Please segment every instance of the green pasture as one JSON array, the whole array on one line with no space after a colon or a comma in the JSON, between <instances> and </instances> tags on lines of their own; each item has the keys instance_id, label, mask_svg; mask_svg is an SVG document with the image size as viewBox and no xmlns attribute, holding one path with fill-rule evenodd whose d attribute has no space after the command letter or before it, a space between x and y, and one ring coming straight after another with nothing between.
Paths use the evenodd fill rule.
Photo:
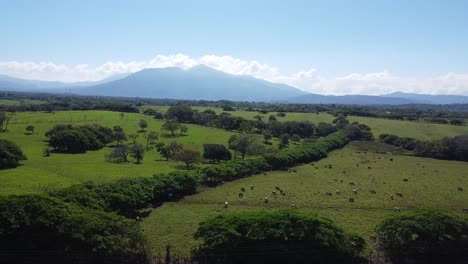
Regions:
<instances>
[{"instance_id":1,"label":"green pasture","mask_svg":"<svg viewBox=\"0 0 468 264\"><path fill-rule=\"evenodd\" d=\"M171 245L174 254L186 257L196 244L192 237L199 223L210 216L256 210L276 210L282 208L291 208L291 204L295 203L300 211L319 214L331 218L346 231L359 234L369 241L376 224L389 214L395 214L393 207L399 207L404 211L424 207L448 209L458 213L467 205L468 195L467 191L457 191L458 186L468 190L468 163L464 162L437 160L391 154L395 149L389 147L365 143L352 143L343 149L332 152L329 157L313 164L307 164L294 168L295 172L279 171L271 172L227 183L219 187L203 189L198 194L187 197L177 202L168 202L155 210L141 223L154 254L162 256L166 245ZM279 186L287 195L271 194ZM246 188L243 198L239 198L241 186ZM223 205L226 200L230 206L224 210ZM264 204L264 197L268 197L268 204ZM326 196L325 192L331 192L333 196ZM375 153L372 149L378 149L380 153ZM369 193L372 188L377 194ZM250 190L250 185L254 185L254 190ZM348 198L353 198L355 202L350 202ZM336 195L336 190L340 191L340 195ZM352 193L353 188L358 194ZM325 166L332 165L331 169ZM402 197L395 194L401 193Z\"/></svg>"}]
</instances>

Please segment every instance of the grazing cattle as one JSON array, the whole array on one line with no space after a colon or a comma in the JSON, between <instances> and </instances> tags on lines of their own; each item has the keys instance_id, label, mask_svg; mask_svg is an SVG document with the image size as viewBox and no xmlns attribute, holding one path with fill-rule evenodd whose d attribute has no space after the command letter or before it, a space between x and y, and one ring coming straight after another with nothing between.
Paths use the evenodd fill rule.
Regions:
<instances>
[{"instance_id":1,"label":"grazing cattle","mask_svg":"<svg viewBox=\"0 0 468 264\"><path fill-rule=\"evenodd\" d=\"M254 185L250 185L250 189L253 190L254 189Z\"/></svg>"},{"instance_id":2,"label":"grazing cattle","mask_svg":"<svg viewBox=\"0 0 468 264\"><path fill-rule=\"evenodd\" d=\"M368 191L372 194L376 194L376 191L372 189L371 189Z\"/></svg>"},{"instance_id":3,"label":"grazing cattle","mask_svg":"<svg viewBox=\"0 0 468 264\"><path fill-rule=\"evenodd\" d=\"M267 175L265 172L262 174L266 176Z\"/></svg>"},{"instance_id":4,"label":"grazing cattle","mask_svg":"<svg viewBox=\"0 0 468 264\"><path fill-rule=\"evenodd\" d=\"M225 208L228 208L228 202L226 200L223 207Z\"/></svg>"},{"instance_id":5,"label":"grazing cattle","mask_svg":"<svg viewBox=\"0 0 468 264\"><path fill-rule=\"evenodd\" d=\"M351 191L355 194L357 194L357 190L355 189L354 189Z\"/></svg>"},{"instance_id":6,"label":"grazing cattle","mask_svg":"<svg viewBox=\"0 0 468 264\"><path fill-rule=\"evenodd\" d=\"M239 198L243 198L243 193L239 193L238 196Z\"/></svg>"},{"instance_id":7,"label":"grazing cattle","mask_svg":"<svg viewBox=\"0 0 468 264\"><path fill-rule=\"evenodd\" d=\"M314 168L317 170L320 168L316 167Z\"/></svg>"},{"instance_id":8,"label":"grazing cattle","mask_svg":"<svg viewBox=\"0 0 468 264\"><path fill-rule=\"evenodd\" d=\"M462 211L464 213L468 213L468 208L463 208Z\"/></svg>"},{"instance_id":9,"label":"grazing cattle","mask_svg":"<svg viewBox=\"0 0 468 264\"><path fill-rule=\"evenodd\" d=\"M354 186L356 184L353 182L349 182L349 186L350 185Z\"/></svg>"},{"instance_id":10,"label":"grazing cattle","mask_svg":"<svg viewBox=\"0 0 468 264\"><path fill-rule=\"evenodd\" d=\"M328 196L332 196L332 193L330 192L326 192L325 195Z\"/></svg>"},{"instance_id":11,"label":"grazing cattle","mask_svg":"<svg viewBox=\"0 0 468 264\"><path fill-rule=\"evenodd\" d=\"M348 198L349 202L354 202L354 198L349 198L349 200Z\"/></svg>"},{"instance_id":12,"label":"grazing cattle","mask_svg":"<svg viewBox=\"0 0 468 264\"><path fill-rule=\"evenodd\" d=\"M368 165L368 169L371 169L370 165L369 167Z\"/></svg>"},{"instance_id":13,"label":"grazing cattle","mask_svg":"<svg viewBox=\"0 0 468 264\"><path fill-rule=\"evenodd\" d=\"M264 197L264 202L266 205L269 201L268 197Z\"/></svg>"},{"instance_id":14,"label":"grazing cattle","mask_svg":"<svg viewBox=\"0 0 468 264\"><path fill-rule=\"evenodd\" d=\"M408 182L408 179L404 178L403 180L404 182Z\"/></svg>"},{"instance_id":15,"label":"grazing cattle","mask_svg":"<svg viewBox=\"0 0 468 264\"><path fill-rule=\"evenodd\" d=\"M338 190L337 190L334 192L338 195L340 195L342 193Z\"/></svg>"},{"instance_id":16,"label":"grazing cattle","mask_svg":"<svg viewBox=\"0 0 468 264\"><path fill-rule=\"evenodd\" d=\"M291 173L292 172L289 168L287 171Z\"/></svg>"},{"instance_id":17,"label":"grazing cattle","mask_svg":"<svg viewBox=\"0 0 468 264\"><path fill-rule=\"evenodd\" d=\"M297 205L293 203L292 205L291 203L291 208L297 209Z\"/></svg>"},{"instance_id":18,"label":"grazing cattle","mask_svg":"<svg viewBox=\"0 0 468 264\"><path fill-rule=\"evenodd\" d=\"M280 190L281 195L285 196L286 194L284 191Z\"/></svg>"},{"instance_id":19,"label":"grazing cattle","mask_svg":"<svg viewBox=\"0 0 468 264\"><path fill-rule=\"evenodd\" d=\"M359 167L359 164L356 164L357 167Z\"/></svg>"},{"instance_id":20,"label":"grazing cattle","mask_svg":"<svg viewBox=\"0 0 468 264\"><path fill-rule=\"evenodd\" d=\"M245 192L245 188L243 187L242 186L240 190L243 192Z\"/></svg>"},{"instance_id":21,"label":"grazing cattle","mask_svg":"<svg viewBox=\"0 0 468 264\"><path fill-rule=\"evenodd\" d=\"M140 222L141 220L139 216L136 216L136 221Z\"/></svg>"},{"instance_id":22,"label":"grazing cattle","mask_svg":"<svg viewBox=\"0 0 468 264\"><path fill-rule=\"evenodd\" d=\"M393 161L393 158L388 159L391 161Z\"/></svg>"},{"instance_id":23,"label":"grazing cattle","mask_svg":"<svg viewBox=\"0 0 468 264\"><path fill-rule=\"evenodd\" d=\"M398 207L394 207L393 210L395 212L399 212L402 210Z\"/></svg>"},{"instance_id":24,"label":"grazing cattle","mask_svg":"<svg viewBox=\"0 0 468 264\"><path fill-rule=\"evenodd\" d=\"M394 200L394 196L392 195L390 195L390 199L393 200Z\"/></svg>"},{"instance_id":25,"label":"grazing cattle","mask_svg":"<svg viewBox=\"0 0 468 264\"><path fill-rule=\"evenodd\" d=\"M292 172L296 173L297 171L293 169Z\"/></svg>"},{"instance_id":26,"label":"grazing cattle","mask_svg":"<svg viewBox=\"0 0 468 264\"><path fill-rule=\"evenodd\" d=\"M397 196L402 197L403 197L403 194L401 193L396 193Z\"/></svg>"},{"instance_id":27,"label":"grazing cattle","mask_svg":"<svg viewBox=\"0 0 468 264\"><path fill-rule=\"evenodd\" d=\"M458 187L457 190L459 191L463 191L465 190L461 187Z\"/></svg>"},{"instance_id":28,"label":"grazing cattle","mask_svg":"<svg viewBox=\"0 0 468 264\"><path fill-rule=\"evenodd\" d=\"M346 171L342 171L343 174L346 174Z\"/></svg>"},{"instance_id":29,"label":"grazing cattle","mask_svg":"<svg viewBox=\"0 0 468 264\"><path fill-rule=\"evenodd\" d=\"M280 187L276 186L275 189L279 191L281 190Z\"/></svg>"},{"instance_id":30,"label":"grazing cattle","mask_svg":"<svg viewBox=\"0 0 468 264\"><path fill-rule=\"evenodd\" d=\"M276 191L272 191L272 195L276 195L275 196L277 195Z\"/></svg>"}]
</instances>

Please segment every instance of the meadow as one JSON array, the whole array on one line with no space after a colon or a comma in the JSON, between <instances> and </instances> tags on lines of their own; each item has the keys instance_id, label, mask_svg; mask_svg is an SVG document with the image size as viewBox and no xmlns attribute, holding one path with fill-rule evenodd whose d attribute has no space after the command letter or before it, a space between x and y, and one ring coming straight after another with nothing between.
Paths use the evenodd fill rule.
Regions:
<instances>
[{"instance_id":1,"label":"meadow","mask_svg":"<svg viewBox=\"0 0 468 264\"><path fill-rule=\"evenodd\" d=\"M448 209L458 213L466 206L468 195L467 191L457 191L459 187L468 190L468 163L464 162L436 160L402 155L396 149L376 143L353 142L343 149L332 152L329 157L317 162L296 167L290 171L275 171L223 184L215 188L202 189L198 194L186 197L178 202L169 202L154 210L143 222L142 226L154 255L163 255L166 244L171 246L174 254L186 257L197 243L192 237L200 222L212 216L257 210L277 210L283 208L291 208L291 204L295 203L300 211L308 213L316 213L331 218L342 228L348 232L359 234L369 242L374 233L374 228L385 216L396 213L392 208L399 207L404 211L422 207ZM287 195L272 195L276 187L280 187ZM241 199L238 195L242 186L247 190ZM225 201L229 202L228 209L222 208ZM268 204L264 204L264 196L269 198ZM370 189L376 190L376 194L369 193ZM325 192L330 192L333 196L326 196ZM353 198L355 202L350 202L348 198ZM353 188L358 194L352 193ZM402 193L401 197L395 193ZM342 193L337 195L336 190ZM254 189L249 189L252 184Z\"/></svg>"},{"instance_id":2,"label":"meadow","mask_svg":"<svg viewBox=\"0 0 468 264\"><path fill-rule=\"evenodd\" d=\"M135 113L125 113L122 119L119 112L99 111L63 111L65 112L45 113L35 112L17 113L15 117L11 122L6 133L0 133L0 138L8 139L18 144L25 153L28 158L22 165L16 168L1 171L0 194L16 194L40 192L46 189L63 187L88 181L101 182L106 182L126 177L150 176L154 174L168 172L181 168L182 164L162 159L159 154L154 148L146 152L142 164L129 163L121 164L110 163L105 160L105 156L112 150L108 147L95 151L89 151L83 154L64 154L54 153L49 157L43 157L42 153L47 144L44 133L56 124L67 124L80 125L97 123L111 128L116 125L121 126L127 135L133 133L141 134L137 141L145 146L146 144L138 125L140 119L148 120L148 127L145 131L155 131L160 135L159 141L166 142L175 141L183 143L185 147L193 148L202 151L202 144L211 143L227 144L228 139L233 133L218 129L192 125L187 125L189 129L187 135L172 137L161 137L161 126L164 121L154 120L151 116ZM35 132L32 136L26 133L25 126L32 124L35 128Z\"/></svg>"}]
</instances>

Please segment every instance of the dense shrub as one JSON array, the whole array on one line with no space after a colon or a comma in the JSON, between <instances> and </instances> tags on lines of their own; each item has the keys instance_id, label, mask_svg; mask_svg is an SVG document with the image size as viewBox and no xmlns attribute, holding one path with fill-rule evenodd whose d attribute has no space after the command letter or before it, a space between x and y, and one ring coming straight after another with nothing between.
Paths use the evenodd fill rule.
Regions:
<instances>
[{"instance_id":1,"label":"dense shrub","mask_svg":"<svg viewBox=\"0 0 468 264\"><path fill-rule=\"evenodd\" d=\"M2 262L11 263L24 263L32 260L36 263L148 263L147 247L143 236L135 222L113 214L64 203L55 199L34 195L22 196L0 197L0 251Z\"/></svg>"},{"instance_id":2,"label":"dense shrub","mask_svg":"<svg viewBox=\"0 0 468 264\"><path fill-rule=\"evenodd\" d=\"M49 139L49 146L53 147L55 151L69 153L83 153L89 150L97 150L114 140L113 131L109 128L95 124L93 125L89 125L74 127L71 125L56 125L45 134Z\"/></svg>"},{"instance_id":3,"label":"dense shrub","mask_svg":"<svg viewBox=\"0 0 468 264\"><path fill-rule=\"evenodd\" d=\"M176 120L179 122L185 123L189 123L193 121L193 116L194 112L190 106L186 105L177 105L170 107L167 111L166 115L169 120Z\"/></svg>"},{"instance_id":4,"label":"dense shrub","mask_svg":"<svg viewBox=\"0 0 468 264\"><path fill-rule=\"evenodd\" d=\"M221 160L230 160L232 155L230 151L223 145L219 144L204 144L203 146L204 150L203 154L203 158L216 162L218 162Z\"/></svg>"},{"instance_id":5,"label":"dense shrub","mask_svg":"<svg viewBox=\"0 0 468 264\"><path fill-rule=\"evenodd\" d=\"M20 148L19 146L18 146L14 143L8 140L2 139L0 139L0 169L12 168L17 166L19 165L19 161L24 160L28 159L27 158Z\"/></svg>"},{"instance_id":6,"label":"dense shrub","mask_svg":"<svg viewBox=\"0 0 468 264\"><path fill-rule=\"evenodd\" d=\"M365 241L361 237L348 235L333 224L330 220L313 215L307 215L289 211L278 211L274 212L264 212L246 213L235 215L216 216L201 223L194 237L202 242L201 246L194 251L195 259L201 263L350 263L359 261L361 253L365 245Z\"/></svg>"},{"instance_id":7,"label":"dense shrub","mask_svg":"<svg viewBox=\"0 0 468 264\"><path fill-rule=\"evenodd\" d=\"M445 212L432 210L416 210L416 211L404 213L389 217L377 226L376 229L380 249L391 259L393 263L467 263L468 259L468 222L467 220Z\"/></svg>"}]
</instances>

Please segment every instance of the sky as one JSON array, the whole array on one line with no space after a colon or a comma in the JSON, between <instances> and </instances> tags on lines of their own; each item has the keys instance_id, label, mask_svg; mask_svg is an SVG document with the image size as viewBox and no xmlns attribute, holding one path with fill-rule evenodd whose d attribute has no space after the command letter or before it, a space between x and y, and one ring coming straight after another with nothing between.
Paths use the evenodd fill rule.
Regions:
<instances>
[{"instance_id":1,"label":"sky","mask_svg":"<svg viewBox=\"0 0 468 264\"><path fill-rule=\"evenodd\" d=\"M433 94L468 94L468 1L443 0L437 1L400 0L284 1L237 0L233 1L168 1L70 0L64 1L0 0L0 73L20 78L69 82L99 80L117 74L134 72L144 68L173 67L189 68L198 64L203 64L231 74L248 75L274 82L285 83L309 92L325 94L383 94L399 91Z\"/></svg>"}]
</instances>

